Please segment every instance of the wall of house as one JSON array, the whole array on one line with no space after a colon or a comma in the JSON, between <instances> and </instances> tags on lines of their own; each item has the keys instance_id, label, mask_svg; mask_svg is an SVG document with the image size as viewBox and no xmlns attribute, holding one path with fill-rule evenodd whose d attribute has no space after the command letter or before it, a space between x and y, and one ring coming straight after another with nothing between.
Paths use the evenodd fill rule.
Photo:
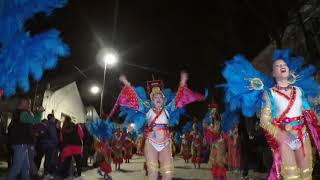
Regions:
<instances>
[{"instance_id":1,"label":"wall of house","mask_svg":"<svg viewBox=\"0 0 320 180\"><path fill-rule=\"evenodd\" d=\"M53 112L56 118L62 121L63 121L65 116L67 115L71 117L74 122L79 123L84 123L86 120L86 110L81 99L77 86L75 82L72 83L54 92L50 91L51 90L46 90L43 100L43 104L42 104L45 109L44 117L47 117L47 115Z\"/></svg>"}]
</instances>

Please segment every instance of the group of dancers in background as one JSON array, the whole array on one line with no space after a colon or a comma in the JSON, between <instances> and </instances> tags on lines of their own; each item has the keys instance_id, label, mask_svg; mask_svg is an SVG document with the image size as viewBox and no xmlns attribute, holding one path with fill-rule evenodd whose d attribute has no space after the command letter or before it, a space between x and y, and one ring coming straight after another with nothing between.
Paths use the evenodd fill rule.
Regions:
<instances>
[{"instance_id":1,"label":"group of dancers in background","mask_svg":"<svg viewBox=\"0 0 320 180\"><path fill-rule=\"evenodd\" d=\"M208 108L207 118L206 122L200 122L195 118L184 126L182 135L181 133L175 134L171 128L169 135L170 148L172 157L179 157L185 161L185 163L192 163L195 169L200 167L202 163L211 163L212 167L211 172L215 179L226 179L226 172L229 171L240 173L240 140L238 134L238 129L236 126L228 135L221 130L221 118L218 112L217 104L210 104ZM145 145L146 137L142 134L137 134L130 129L124 128L117 124L114 131L115 132L110 141L95 141L95 149L103 158L98 169L99 174L107 179L111 177L109 175L112 171L112 164L114 164L114 169L119 170L122 163L129 163L135 153L138 156L144 156L145 152ZM146 176L148 176L149 170L147 161L145 161L143 168L145 170Z\"/></svg>"}]
</instances>

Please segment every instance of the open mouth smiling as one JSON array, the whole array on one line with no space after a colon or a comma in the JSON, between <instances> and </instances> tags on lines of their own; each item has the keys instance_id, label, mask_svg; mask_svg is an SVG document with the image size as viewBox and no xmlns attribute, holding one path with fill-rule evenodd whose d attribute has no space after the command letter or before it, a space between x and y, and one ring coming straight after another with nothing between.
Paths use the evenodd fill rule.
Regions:
<instances>
[{"instance_id":1,"label":"open mouth smiling","mask_svg":"<svg viewBox=\"0 0 320 180\"><path fill-rule=\"evenodd\" d=\"M281 68L280 71L282 73L286 73L288 71L284 68Z\"/></svg>"}]
</instances>

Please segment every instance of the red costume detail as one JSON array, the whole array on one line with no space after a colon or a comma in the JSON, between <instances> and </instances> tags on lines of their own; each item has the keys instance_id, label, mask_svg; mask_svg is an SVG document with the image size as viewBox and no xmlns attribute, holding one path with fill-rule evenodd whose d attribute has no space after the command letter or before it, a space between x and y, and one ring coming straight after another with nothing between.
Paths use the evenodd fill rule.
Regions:
<instances>
[{"instance_id":1,"label":"red costume detail","mask_svg":"<svg viewBox=\"0 0 320 180\"><path fill-rule=\"evenodd\" d=\"M178 90L176 95L176 99L174 107L175 109L184 107L186 105L193 102L198 101L204 100L205 98L204 96L198 93L196 93L192 91L185 85L184 86L180 86Z\"/></svg>"}]
</instances>

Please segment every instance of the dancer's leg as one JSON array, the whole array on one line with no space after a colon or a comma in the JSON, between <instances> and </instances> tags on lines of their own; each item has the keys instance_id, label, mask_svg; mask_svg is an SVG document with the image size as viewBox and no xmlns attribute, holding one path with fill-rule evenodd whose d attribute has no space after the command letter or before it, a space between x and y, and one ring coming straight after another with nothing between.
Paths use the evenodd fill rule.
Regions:
<instances>
[{"instance_id":1,"label":"dancer's leg","mask_svg":"<svg viewBox=\"0 0 320 180\"><path fill-rule=\"evenodd\" d=\"M148 141L147 139L145 143L145 148L144 153L145 155L148 173L147 180L157 180L158 176L159 169L158 156L159 153L158 152Z\"/></svg>"},{"instance_id":2,"label":"dancer's leg","mask_svg":"<svg viewBox=\"0 0 320 180\"><path fill-rule=\"evenodd\" d=\"M300 171L296 164L295 155L294 151L284 142L283 141L280 145L281 156L282 162L282 167L281 172L284 179L285 180L296 180L301 179L300 176Z\"/></svg>"},{"instance_id":3,"label":"dancer's leg","mask_svg":"<svg viewBox=\"0 0 320 180\"><path fill-rule=\"evenodd\" d=\"M300 149L295 151L295 155L297 162L297 164L301 171L301 179L304 180L312 180L313 163L312 162L312 149L309 137L308 136L306 140L304 143L304 147L305 155L303 155L303 151L301 147Z\"/></svg>"},{"instance_id":4,"label":"dancer's leg","mask_svg":"<svg viewBox=\"0 0 320 180\"><path fill-rule=\"evenodd\" d=\"M170 143L169 145L165 147L162 151L160 151L159 155L160 167L160 171L162 175L162 180L171 180L174 167L173 164L173 159L171 149Z\"/></svg>"}]
</instances>

